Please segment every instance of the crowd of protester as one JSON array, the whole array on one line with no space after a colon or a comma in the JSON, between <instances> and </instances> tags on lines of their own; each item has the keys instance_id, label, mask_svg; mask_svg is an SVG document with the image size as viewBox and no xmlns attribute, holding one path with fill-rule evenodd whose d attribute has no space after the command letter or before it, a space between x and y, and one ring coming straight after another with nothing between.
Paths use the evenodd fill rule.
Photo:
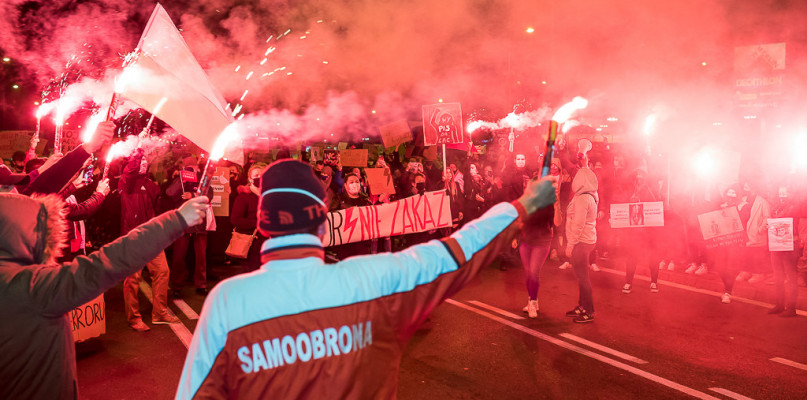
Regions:
<instances>
[{"instance_id":1,"label":"crowd of protester","mask_svg":"<svg viewBox=\"0 0 807 400\"><path fill-rule=\"evenodd\" d=\"M523 311L535 319L539 310L540 271L551 258L563 269L572 268L580 283L577 305L565 315L582 324L593 320L595 307L588 271L598 272L601 265L625 270L624 294L633 292L635 271L649 270L649 291L657 294L660 269L699 276L711 274L719 277L723 285L722 303L730 303L735 281L745 281L754 285L775 285L776 304L768 313L794 317L799 284L804 285L804 239L807 235L805 194L792 176L770 187L758 188L759 181L746 176L722 186L695 187L683 195L670 195L668 170L660 169L642 153L570 136L560 138L546 172L554 177L556 202L524 219L521 231L491 264L503 271L523 269L528 298ZM262 265L261 246L270 236L260 229L261 176L274 159L293 158L288 149L281 149L273 159L260 159L250 152L244 167L223 161L218 165L229 170L229 208L226 217L214 217L207 200L213 197L212 189L193 204L206 160L187 153L157 160L140 148L106 166L90 157L111 137L109 125L103 125L101 137L67 153L38 158L33 151L15 153L0 170L0 189L25 195L55 195L67 205L62 214L68 230L64 249L38 249L59 262L70 263L95 249L108 249L122 237L137 241L137 231L163 212L179 209L186 227L162 238L173 244L166 251L149 252L138 268L129 261L116 273L123 281L125 309L130 328L142 332L150 329L141 317L138 296L143 265L148 271L153 289L152 325L179 322L167 309L168 297L182 297L191 285L197 295L207 296L212 284L207 266L220 262L239 274L255 271ZM293 156L309 165L323 191L323 203L331 211L389 202L431 191L445 190L450 202L452 226L434 230L326 247L325 262L336 263L357 255L399 251L435 239L444 239L500 202L514 202L522 197L530 181L540 177L544 160L539 146L516 146L513 150L491 143L486 147L447 152L445 162L423 156L422 148L390 149L372 156L365 167L344 167L336 150L322 157L323 152L305 151ZM611 226L611 204L664 202L664 225L617 229ZM716 244L703 239L697 216L710 211L736 209L742 226L730 242ZM793 251L768 251L768 218L793 218ZM210 247L208 235L229 239L230 231L254 237L244 259L224 255ZM386 169L394 182L394 193L371 194L366 171L370 168ZM72 297L64 303L75 307L116 282L110 278L89 288L86 295ZM202 224L189 224L199 207L207 207ZM159 224L183 225L161 217ZM31 259L32 264L43 261L42 254ZM61 304L58 314L70 310ZM7 207L2 218L11 218ZM108 167L108 178L100 175Z\"/></svg>"}]
</instances>

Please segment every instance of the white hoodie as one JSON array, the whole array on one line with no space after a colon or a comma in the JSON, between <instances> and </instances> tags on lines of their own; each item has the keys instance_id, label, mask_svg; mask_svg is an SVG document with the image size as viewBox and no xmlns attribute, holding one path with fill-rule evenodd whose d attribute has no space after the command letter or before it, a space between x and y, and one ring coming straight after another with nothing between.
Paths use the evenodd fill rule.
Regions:
<instances>
[{"instance_id":1,"label":"white hoodie","mask_svg":"<svg viewBox=\"0 0 807 400\"><path fill-rule=\"evenodd\" d=\"M598 186L597 178L594 172L587 168L583 168L578 171L573 180L572 185L573 197L567 208L566 234L569 248L579 243L592 244L596 243L596 232L597 204L599 200L597 192Z\"/></svg>"}]
</instances>

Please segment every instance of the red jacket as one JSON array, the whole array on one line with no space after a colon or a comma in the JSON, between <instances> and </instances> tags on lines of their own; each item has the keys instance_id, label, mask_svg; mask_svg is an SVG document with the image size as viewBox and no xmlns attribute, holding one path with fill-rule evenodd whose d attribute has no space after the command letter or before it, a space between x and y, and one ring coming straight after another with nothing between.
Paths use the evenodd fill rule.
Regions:
<instances>
[{"instance_id":1,"label":"red jacket","mask_svg":"<svg viewBox=\"0 0 807 400\"><path fill-rule=\"evenodd\" d=\"M143 149L137 149L135 153L128 159L121 176L118 187L121 197L121 235L127 234L130 230L139 225L148 221L155 216L156 202L160 192L159 186L148 178L146 175L139 173L140 165L143 154Z\"/></svg>"},{"instance_id":2,"label":"red jacket","mask_svg":"<svg viewBox=\"0 0 807 400\"><path fill-rule=\"evenodd\" d=\"M206 299L186 360L176 398L233 398L256 399L291 398L342 398L369 399L396 397L399 363L408 340L435 307L459 290L512 242L525 211L517 201L512 204L499 204L449 237L415 246L401 252L352 257L335 264L324 264L322 244L317 236L306 234L275 237L262 244L262 256L265 263L259 270L227 279L216 286Z\"/></svg>"}]
</instances>

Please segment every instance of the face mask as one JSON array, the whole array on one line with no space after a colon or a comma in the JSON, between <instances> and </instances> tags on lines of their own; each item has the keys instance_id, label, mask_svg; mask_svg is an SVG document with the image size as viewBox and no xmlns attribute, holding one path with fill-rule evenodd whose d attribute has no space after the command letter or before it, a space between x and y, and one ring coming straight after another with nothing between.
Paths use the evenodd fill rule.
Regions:
<instances>
[{"instance_id":1,"label":"face mask","mask_svg":"<svg viewBox=\"0 0 807 400\"><path fill-rule=\"evenodd\" d=\"M256 178L253 178L252 181L252 185L259 188L260 186L260 177Z\"/></svg>"},{"instance_id":2,"label":"face mask","mask_svg":"<svg viewBox=\"0 0 807 400\"><path fill-rule=\"evenodd\" d=\"M416 188L418 192L422 192L425 191L425 183L420 182L422 183L416 183Z\"/></svg>"},{"instance_id":3,"label":"face mask","mask_svg":"<svg viewBox=\"0 0 807 400\"><path fill-rule=\"evenodd\" d=\"M358 183L350 183L352 184L348 184L348 192L351 194L355 194L359 193L360 189L360 184Z\"/></svg>"}]
</instances>

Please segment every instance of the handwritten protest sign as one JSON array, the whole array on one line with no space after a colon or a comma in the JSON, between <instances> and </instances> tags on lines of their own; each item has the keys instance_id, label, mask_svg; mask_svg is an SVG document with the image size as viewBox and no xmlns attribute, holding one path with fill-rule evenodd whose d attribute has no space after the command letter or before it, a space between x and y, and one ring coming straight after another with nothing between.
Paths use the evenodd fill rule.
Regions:
<instances>
[{"instance_id":1,"label":"handwritten protest sign","mask_svg":"<svg viewBox=\"0 0 807 400\"><path fill-rule=\"evenodd\" d=\"M451 226L451 215L449 198L444 190L435 192L427 192L423 195L417 195L393 202L364 207L355 207L328 213L327 226L322 242L324 246L329 247L349 243L413 233Z\"/></svg>"},{"instance_id":2,"label":"handwritten protest sign","mask_svg":"<svg viewBox=\"0 0 807 400\"><path fill-rule=\"evenodd\" d=\"M611 205L611 210L610 227L615 228L650 227L660 227L664 226L664 217L663 202L640 202L638 203L619 203Z\"/></svg>"},{"instance_id":3,"label":"handwritten protest sign","mask_svg":"<svg viewBox=\"0 0 807 400\"><path fill-rule=\"evenodd\" d=\"M391 174L389 168L368 168L364 170L367 177L367 181L372 195L387 194L395 194L395 190Z\"/></svg>"},{"instance_id":4,"label":"handwritten protest sign","mask_svg":"<svg viewBox=\"0 0 807 400\"><path fill-rule=\"evenodd\" d=\"M311 146L310 149L310 158L314 160L323 160L323 148L319 146Z\"/></svg>"},{"instance_id":5,"label":"handwritten protest sign","mask_svg":"<svg viewBox=\"0 0 807 400\"><path fill-rule=\"evenodd\" d=\"M89 302L81 306L70 311L68 317L71 324L74 341L79 342L98 336L105 333L105 303L102 295Z\"/></svg>"},{"instance_id":6,"label":"handwritten protest sign","mask_svg":"<svg viewBox=\"0 0 807 400\"><path fill-rule=\"evenodd\" d=\"M353 167L360 167L362 168L367 167L368 153L368 149L346 149L340 151L340 157L342 166Z\"/></svg>"},{"instance_id":7,"label":"handwritten protest sign","mask_svg":"<svg viewBox=\"0 0 807 400\"><path fill-rule=\"evenodd\" d=\"M215 172L211 179L211 188L213 192L213 197L210 203L213 209L214 216L229 216L229 196L231 192L231 188L229 178L229 168L223 167L216 167Z\"/></svg>"},{"instance_id":8,"label":"handwritten protest sign","mask_svg":"<svg viewBox=\"0 0 807 400\"><path fill-rule=\"evenodd\" d=\"M769 251L794 251L794 233L793 218L773 218L767 220L768 224L768 239Z\"/></svg>"},{"instance_id":9,"label":"handwritten protest sign","mask_svg":"<svg viewBox=\"0 0 807 400\"><path fill-rule=\"evenodd\" d=\"M422 108L422 112L424 136L424 146L430 146L438 144L463 143L463 135L462 116L460 103L438 103L440 104L424 105Z\"/></svg>"},{"instance_id":10,"label":"handwritten protest sign","mask_svg":"<svg viewBox=\"0 0 807 400\"><path fill-rule=\"evenodd\" d=\"M736 247L746 242L747 238L736 207L729 207L718 210L698 215L698 220L702 235L706 243L706 248L725 247Z\"/></svg>"},{"instance_id":11,"label":"handwritten protest sign","mask_svg":"<svg viewBox=\"0 0 807 400\"><path fill-rule=\"evenodd\" d=\"M403 143L410 142L412 139L411 131L406 120L401 120L382 126L379 128L384 146L388 148L396 146Z\"/></svg>"}]
</instances>

